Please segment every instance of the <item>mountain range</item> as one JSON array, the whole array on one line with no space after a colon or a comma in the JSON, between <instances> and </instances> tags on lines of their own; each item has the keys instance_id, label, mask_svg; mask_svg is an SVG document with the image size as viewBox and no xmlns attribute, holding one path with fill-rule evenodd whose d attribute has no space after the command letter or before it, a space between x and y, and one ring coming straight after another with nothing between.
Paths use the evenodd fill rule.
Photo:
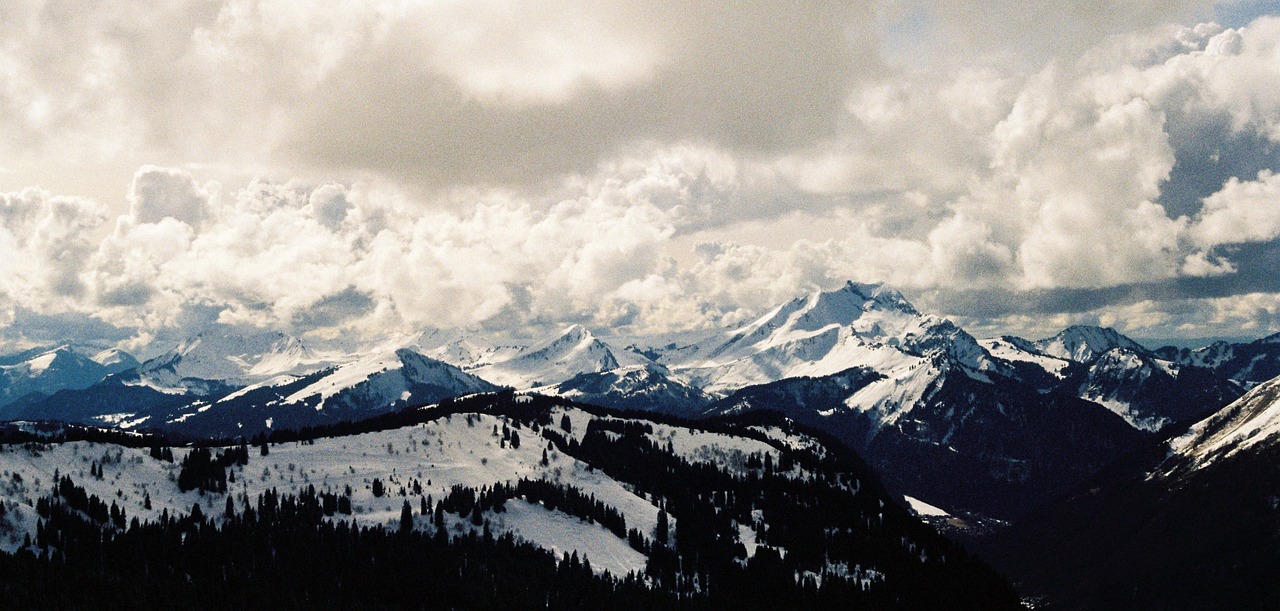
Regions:
<instances>
[{"instance_id":1,"label":"mountain range","mask_svg":"<svg viewBox=\"0 0 1280 611\"><path fill-rule=\"evenodd\" d=\"M95 381L67 376L65 383L48 383L0 407L4 419L54 420L176 433L192 438L253 436L274 429L313 426L358 419L457 396L508 387L618 408L702 418L771 409L803 422L830 430L874 464L894 487L953 514L1010 519L1068 489L1164 427L1202 417L1239 396L1250 382L1234 365L1245 349L1213 347L1222 358L1150 350L1111 329L1077 326L1037 341L1008 337L979 340L944 318L920 312L901 293L885 286L850 282L839 289L798 297L742 324L708 332L688 342L643 347L631 341L621 348L578 324L542 340L519 344L490 342L477 335L420 334L358 354L317 354L298 339L277 333L246 336L204 333L134 367L94 370ZM20 371L21 355L14 355L12 371Z\"/></svg>"},{"instance_id":2,"label":"mountain range","mask_svg":"<svg viewBox=\"0 0 1280 611\"><path fill-rule=\"evenodd\" d=\"M118 350L72 345L38 348L0 358L0 417L22 435L58 426L80 426L173 440L289 439L290 431L310 430L313 439L388 426L438 405L501 405L513 415L531 402L552 406L566 432L598 418L683 423L768 422L761 430L777 439L788 426L824 432L830 443L854 450L896 503L904 499L925 521L964 539L1016 580L1019 590L1038 601L1067 608L1213 608L1235 592L1280 603L1280 591L1267 581L1280 564L1280 544L1251 545L1274 538L1280 483L1280 336L1187 349L1149 349L1113 329L1075 325L1047 338L976 338L949 320L917 310L902 294L884 285L849 283L835 290L801 296L737 325L656 344L601 335L578 324L532 342L492 341L478 334L427 332L354 352L322 352L284 334L200 334L143 363ZM650 440L669 454L687 452L677 435ZM602 438L616 442L629 435L627 425L609 425ZM1233 583L1220 601L1202 593L1225 580ZM489 449L455 460L460 466L491 458ZM715 462L722 451L703 448L696 455Z\"/></svg>"}]
</instances>

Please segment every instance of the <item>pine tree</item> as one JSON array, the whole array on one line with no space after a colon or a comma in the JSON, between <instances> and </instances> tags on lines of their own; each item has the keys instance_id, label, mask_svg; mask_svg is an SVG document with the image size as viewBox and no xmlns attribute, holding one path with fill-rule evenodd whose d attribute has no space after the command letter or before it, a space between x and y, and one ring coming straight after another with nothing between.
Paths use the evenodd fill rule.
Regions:
<instances>
[{"instance_id":1,"label":"pine tree","mask_svg":"<svg viewBox=\"0 0 1280 611\"><path fill-rule=\"evenodd\" d=\"M408 499L405 499L403 503L400 519L400 532L407 533L412 531L414 525L412 509L411 505Z\"/></svg>"},{"instance_id":2,"label":"pine tree","mask_svg":"<svg viewBox=\"0 0 1280 611\"><path fill-rule=\"evenodd\" d=\"M666 547L669 537L669 527L667 514L664 507L659 510L655 535L655 542Z\"/></svg>"}]
</instances>

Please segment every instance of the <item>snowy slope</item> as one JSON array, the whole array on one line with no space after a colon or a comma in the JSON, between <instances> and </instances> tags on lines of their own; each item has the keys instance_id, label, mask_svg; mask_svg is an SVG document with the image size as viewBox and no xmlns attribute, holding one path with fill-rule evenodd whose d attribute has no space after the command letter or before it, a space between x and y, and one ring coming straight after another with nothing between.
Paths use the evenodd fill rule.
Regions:
<instances>
[{"instance_id":1,"label":"snowy slope","mask_svg":"<svg viewBox=\"0 0 1280 611\"><path fill-rule=\"evenodd\" d=\"M1058 356L1054 356L1041 351L1033 342L1013 336L1003 336L996 338L983 339L978 342L995 357L1009 361L1029 363L1051 374L1058 379L1064 375L1064 370L1071 366L1072 360Z\"/></svg>"},{"instance_id":2,"label":"snowy slope","mask_svg":"<svg viewBox=\"0 0 1280 611\"><path fill-rule=\"evenodd\" d=\"M313 445L282 444L274 446L267 457L253 456L248 467L238 468L231 495L254 497L271 488L286 492L313 485L320 490L340 490L349 485L353 491L353 517L359 524L396 524L403 499L398 489L412 478L423 482L423 494L442 499L454 484L475 487L524 478L542 478L579 483L605 502L626 512L628 523L651 529L656 522L657 508L627 491L625 487L567 456L556 454L546 467L539 464L544 444L528 443L517 449L501 448L490 432L504 423L500 418L478 414L471 417L451 416L420 426L347 437L317 440ZM207 514L217 514L225 502L225 495L178 490L173 480L178 466L151 458L146 449L133 449L83 442L55 444L37 454L12 447L0 455L0 465L7 473L22 473L25 485L0 484L0 497L23 504L15 521L19 527L0 539L0 548L13 552L27 532L34 534L36 515L25 503L44 494L56 468L102 499L117 499L130 516L155 520L166 510L171 514L188 512L194 503L202 503ZM645 557L599 526L538 507L517 505L515 513L495 521L495 528L511 530L549 548L588 555L598 570L607 569L617 574L643 569ZM390 493L375 498L370 482L381 477ZM105 465L103 480L87 475L92 461ZM146 496L152 501L151 510L142 507ZM459 528L471 526L452 516Z\"/></svg>"},{"instance_id":3,"label":"snowy slope","mask_svg":"<svg viewBox=\"0 0 1280 611\"><path fill-rule=\"evenodd\" d=\"M526 426L520 429L526 441L516 449L493 433L512 423L504 417L478 413L444 415L421 425L350 436L318 439L306 444L274 444L266 457L254 450L248 467L233 467L235 479L228 492L237 502L246 494L250 499L273 488L282 494L312 486L321 491L340 491L350 485L356 524L397 526L403 501L407 497L416 509L421 496L443 499L454 485L478 488L500 482L512 483L521 478L547 480L572 485L622 513L628 526L652 534L658 523L658 508L653 501L631 492L631 487L568 455L551 450L546 465L541 460L548 441ZM179 465L151 458L147 449L134 449L92 442L71 442L48 445L38 451L20 446L0 446L0 470L8 475L0 482L0 496L12 509L3 519L12 526L0 535L0 549L11 552L21 545L24 534L34 535L37 517L30 505L47 491L56 469L99 498L115 500L130 516L153 521L166 511L171 515L188 512L194 503L201 503L206 515L219 516L228 494L178 490L175 480ZM516 498L507 504L505 513L489 514L495 532L509 531L556 552L576 552L589 558L594 569L619 575L643 570L647 557L601 526ZM657 424L652 434L653 441L668 444L682 457L740 469L750 454L770 455L775 463L781 457L773 446L753 439ZM570 419L579 440L592 419L618 420L569 408L556 408L551 420ZM457 516L446 515L450 532L476 528ZM402 495L399 489L417 480L423 493ZM376 477L385 483L386 495L374 496L371 483ZM103 465L102 479L88 475L91 463ZM428 519L416 516L416 528L431 529ZM179 463L185 450L174 450ZM671 517L672 528L678 532L678 522ZM143 507L149 497L151 509Z\"/></svg>"},{"instance_id":4,"label":"snowy slope","mask_svg":"<svg viewBox=\"0 0 1280 611\"><path fill-rule=\"evenodd\" d=\"M1170 441L1170 449L1177 455L1187 459L1199 469L1214 460L1248 450L1256 446L1271 446L1280 440L1280 378L1276 378L1259 385L1234 402L1207 418L1195 424L1184 434Z\"/></svg>"}]
</instances>

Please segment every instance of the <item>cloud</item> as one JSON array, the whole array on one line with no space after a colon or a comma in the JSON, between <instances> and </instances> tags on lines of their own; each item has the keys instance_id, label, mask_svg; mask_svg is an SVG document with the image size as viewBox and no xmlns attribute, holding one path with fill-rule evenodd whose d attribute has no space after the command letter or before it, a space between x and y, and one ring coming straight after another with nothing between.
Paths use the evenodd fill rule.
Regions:
<instances>
[{"instance_id":1,"label":"cloud","mask_svg":"<svg viewBox=\"0 0 1280 611\"><path fill-rule=\"evenodd\" d=\"M1273 240L1280 236L1280 176L1263 169L1255 180L1243 182L1233 176L1220 191L1204 199L1204 206L1195 225L1191 231L1194 240L1203 247L1210 248L1219 245Z\"/></svg>"},{"instance_id":2,"label":"cloud","mask_svg":"<svg viewBox=\"0 0 1280 611\"><path fill-rule=\"evenodd\" d=\"M141 224L155 224L167 217L194 227L199 225L206 217L210 197L207 191L197 183L189 173L181 170L146 165L135 174L128 193L131 221Z\"/></svg>"},{"instance_id":3,"label":"cloud","mask_svg":"<svg viewBox=\"0 0 1280 611\"><path fill-rule=\"evenodd\" d=\"M124 197L92 201L23 189L4 195L0 319L14 321L19 307L40 315L74 313L154 339L207 323L281 330L327 337L453 326L522 329L574 321L648 332L734 322L802 292L852 279L894 283L933 309L980 322L1027 326L1091 316L1113 306L1149 327L1178 328L1193 312L1244 321L1233 300L1280 291L1266 265L1279 248L1280 218L1274 210L1280 185L1279 18L1261 18L1242 27L1156 25L1205 11L1204 3L1179 1L1117 6L1107 15L1078 3L928 4L764 3L745 11L735 2L543 4L492 0L469 4L348 1L304 6L281 0L232 0L214 3L150 0L136 10L31 1L7 3L0 12L0 151L9 166L141 156ZM885 49L943 48L914 62Z\"/></svg>"},{"instance_id":4,"label":"cloud","mask_svg":"<svg viewBox=\"0 0 1280 611\"><path fill-rule=\"evenodd\" d=\"M43 190L32 188L18 193L0 194L0 258L6 262L0 273L0 307L17 305L52 312L62 311L83 294L85 288L81 278L85 263L95 246L88 235L105 221L105 211L98 204L81 198L54 196Z\"/></svg>"},{"instance_id":5,"label":"cloud","mask_svg":"<svg viewBox=\"0 0 1280 611\"><path fill-rule=\"evenodd\" d=\"M150 156L168 164L199 161L333 173L351 179L366 171L434 189L476 185L539 185L561 173L587 170L636 142L687 140L751 152L787 150L832 132L853 78L876 71L870 2L756 3L750 9L720 0L657 3L628 1L545 3L520 0L489 0L469 4L360 2L299 3L282 0L229 0L214 3L148 0L125 12L107 3L72 5L31 0L6 4L3 30L7 43L0 56L3 151L17 158L112 159L122 154Z\"/></svg>"}]
</instances>

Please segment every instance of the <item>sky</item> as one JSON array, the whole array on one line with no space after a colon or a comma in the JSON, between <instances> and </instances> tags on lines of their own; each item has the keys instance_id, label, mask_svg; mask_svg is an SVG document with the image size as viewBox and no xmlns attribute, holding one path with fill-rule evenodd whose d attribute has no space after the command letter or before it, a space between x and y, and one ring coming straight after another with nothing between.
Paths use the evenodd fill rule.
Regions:
<instances>
[{"instance_id":1,"label":"sky","mask_svg":"<svg viewBox=\"0 0 1280 611\"><path fill-rule=\"evenodd\" d=\"M464 329L493 334L534 334L569 323L637 337L736 324L798 295L855 281L888 283L925 311L949 317L976 335L1047 336L1070 324L1101 324L1141 338L1255 337L1280 331L1280 4L1274 1L847 1L833 2L414 0L142 0L138 2L13 0L0 4L0 349L67 341L97 341L145 353L209 328L281 331L317 342L369 340L426 329Z\"/></svg>"}]
</instances>

